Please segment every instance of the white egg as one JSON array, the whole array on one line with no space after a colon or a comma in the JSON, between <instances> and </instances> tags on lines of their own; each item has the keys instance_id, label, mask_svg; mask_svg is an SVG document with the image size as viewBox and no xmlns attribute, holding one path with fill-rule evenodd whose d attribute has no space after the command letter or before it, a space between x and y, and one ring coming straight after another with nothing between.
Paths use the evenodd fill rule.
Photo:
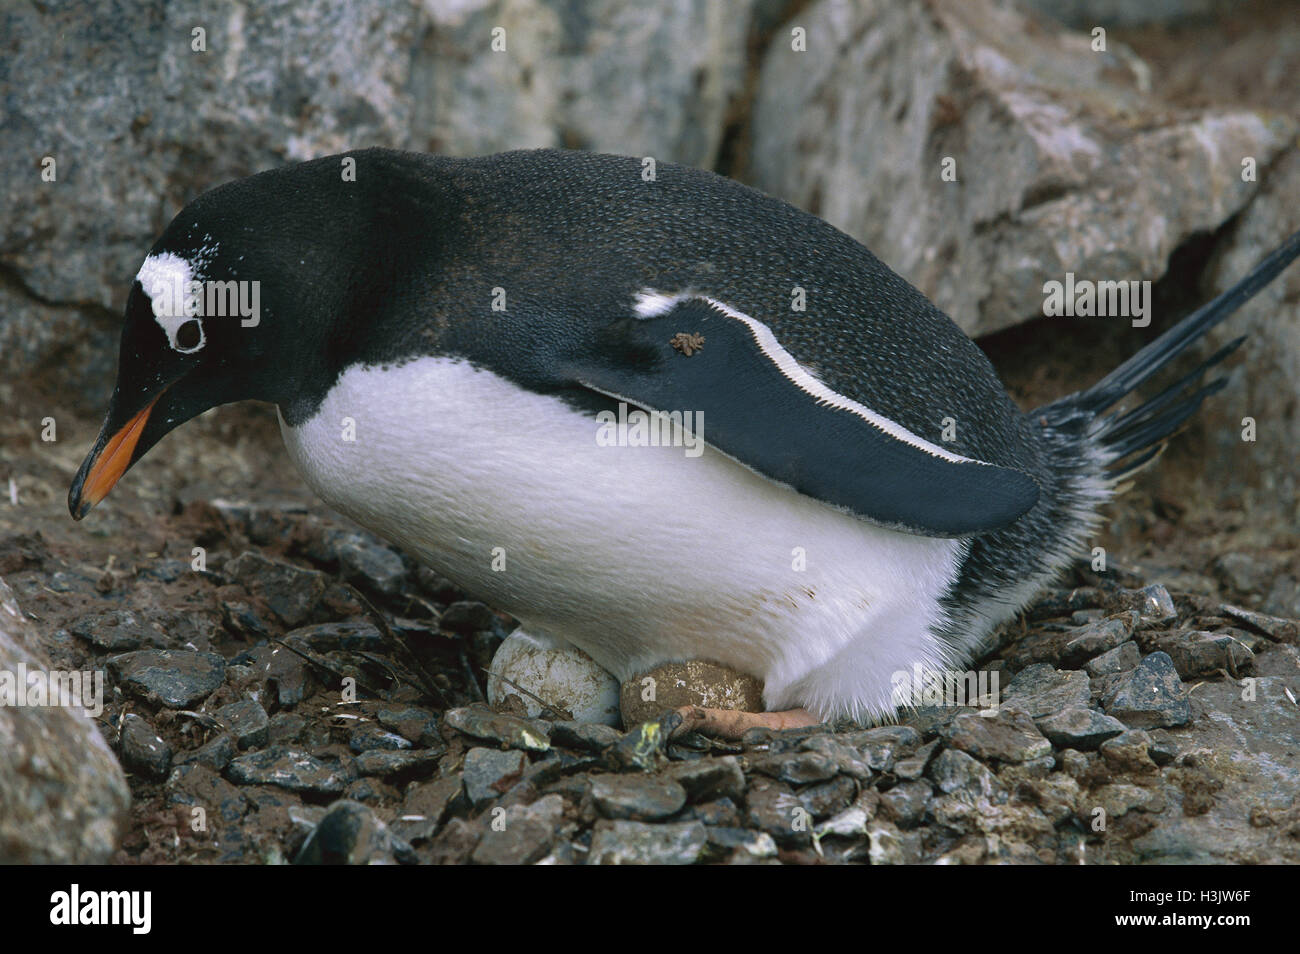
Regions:
<instances>
[{"instance_id":1,"label":"white egg","mask_svg":"<svg viewBox=\"0 0 1300 954\"><path fill-rule=\"evenodd\" d=\"M620 686L618 681L582 651L568 642L546 636L536 636L517 629L503 641L489 668L488 699L494 706L510 694L521 698L530 716L539 716L543 707L538 701L517 690L515 686L521 687L549 704L569 711L577 721L602 723L613 726L621 725L619 705Z\"/></svg>"}]
</instances>

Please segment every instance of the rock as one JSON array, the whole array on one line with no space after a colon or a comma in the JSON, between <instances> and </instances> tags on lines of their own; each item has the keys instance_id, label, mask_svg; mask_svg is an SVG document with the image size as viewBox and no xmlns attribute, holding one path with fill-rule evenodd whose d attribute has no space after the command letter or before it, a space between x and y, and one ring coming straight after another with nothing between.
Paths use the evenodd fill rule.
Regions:
<instances>
[{"instance_id":1,"label":"rock","mask_svg":"<svg viewBox=\"0 0 1300 954\"><path fill-rule=\"evenodd\" d=\"M746 797L745 826L766 831L783 847L806 847L812 845L811 832L813 819L807 809L786 784L773 780L759 778L751 781Z\"/></svg>"},{"instance_id":2,"label":"rock","mask_svg":"<svg viewBox=\"0 0 1300 954\"><path fill-rule=\"evenodd\" d=\"M971 713L960 716L952 722L948 736L949 745L985 761L992 759L1004 762L1024 762L1051 754L1051 744L1039 731L1027 711L1004 707L990 715Z\"/></svg>"},{"instance_id":3,"label":"rock","mask_svg":"<svg viewBox=\"0 0 1300 954\"><path fill-rule=\"evenodd\" d=\"M892 771L899 779L910 780L920 778L924 773L932 757L941 744L940 739L936 738L922 746L909 756L900 759L895 763Z\"/></svg>"},{"instance_id":4,"label":"rock","mask_svg":"<svg viewBox=\"0 0 1300 954\"><path fill-rule=\"evenodd\" d=\"M568 714L577 722L620 725L618 681L581 650L565 641L547 637L536 637L517 629L501 643L492 660L487 686L489 704L499 706L508 696L519 698L530 716L540 716L546 707ZM545 708L537 699L546 700Z\"/></svg>"},{"instance_id":5,"label":"rock","mask_svg":"<svg viewBox=\"0 0 1300 954\"><path fill-rule=\"evenodd\" d=\"M1126 731L1126 726L1117 719L1086 706L1072 706L1036 721L1037 727L1053 745L1080 750L1090 750Z\"/></svg>"},{"instance_id":6,"label":"rock","mask_svg":"<svg viewBox=\"0 0 1300 954\"><path fill-rule=\"evenodd\" d=\"M858 794L859 786L850 778L838 775L825 781L807 785L799 789L796 794L801 804L814 819L822 819L844 810Z\"/></svg>"},{"instance_id":7,"label":"rock","mask_svg":"<svg viewBox=\"0 0 1300 954\"><path fill-rule=\"evenodd\" d=\"M348 748L355 754L359 754L372 750L386 750L390 751L409 750L413 748L412 742L406 738L395 733L386 731L372 725L363 725L352 730L349 734Z\"/></svg>"},{"instance_id":8,"label":"rock","mask_svg":"<svg viewBox=\"0 0 1300 954\"><path fill-rule=\"evenodd\" d=\"M395 750L372 749L359 754L355 760L355 769L361 776L376 776L388 779L403 777L432 771L447 750L443 748L394 751Z\"/></svg>"},{"instance_id":9,"label":"rock","mask_svg":"<svg viewBox=\"0 0 1300 954\"><path fill-rule=\"evenodd\" d=\"M931 764L929 772L932 780L943 794L960 793L971 799L985 799L997 805L1007 801L1008 793L1003 785L989 769L964 752L946 748Z\"/></svg>"},{"instance_id":10,"label":"rock","mask_svg":"<svg viewBox=\"0 0 1300 954\"><path fill-rule=\"evenodd\" d=\"M1062 772L1055 772L1040 780L1029 780L1021 783L1021 791L1027 791L1034 802L1054 826L1070 818L1077 817L1079 801L1082 795L1082 790L1077 780Z\"/></svg>"},{"instance_id":11,"label":"rock","mask_svg":"<svg viewBox=\"0 0 1300 954\"><path fill-rule=\"evenodd\" d=\"M648 824L632 821L603 821L596 822L587 863L595 865L628 864L682 865L695 863L701 859L708 845L708 834L705 826L698 822Z\"/></svg>"},{"instance_id":12,"label":"rock","mask_svg":"<svg viewBox=\"0 0 1300 954\"><path fill-rule=\"evenodd\" d=\"M831 735L817 735L804 740L801 744L801 749L819 753L833 760L838 772L861 781L869 780L872 774L870 767L853 748L844 744Z\"/></svg>"},{"instance_id":13,"label":"rock","mask_svg":"<svg viewBox=\"0 0 1300 954\"><path fill-rule=\"evenodd\" d=\"M645 821L654 821L674 815L685 805L687 796L683 787L670 777L638 775L602 775L593 777L591 783L591 796L596 807L605 818Z\"/></svg>"},{"instance_id":14,"label":"rock","mask_svg":"<svg viewBox=\"0 0 1300 954\"><path fill-rule=\"evenodd\" d=\"M87 640L101 649L117 653L147 646L161 648L167 644L165 635L146 623L131 610L114 610L106 612L90 614L80 617L69 624L68 629L74 635Z\"/></svg>"},{"instance_id":15,"label":"rock","mask_svg":"<svg viewBox=\"0 0 1300 954\"><path fill-rule=\"evenodd\" d=\"M296 628L285 634L283 641L296 648L319 654L334 652L383 652L385 642L384 636L373 623L362 620L321 623Z\"/></svg>"},{"instance_id":16,"label":"rock","mask_svg":"<svg viewBox=\"0 0 1300 954\"><path fill-rule=\"evenodd\" d=\"M406 789L400 814L393 822L394 831L407 842L414 843L429 840L442 824L450 808L463 793L464 787L461 776L449 776L428 781L414 782Z\"/></svg>"},{"instance_id":17,"label":"rock","mask_svg":"<svg viewBox=\"0 0 1300 954\"><path fill-rule=\"evenodd\" d=\"M364 590L384 596L393 596L399 593L406 578L406 569L400 555L390 548L361 534L347 533L332 541L333 553L339 564L340 573L347 582L355 584Z\"/></svg>"},{"instance_id":18,"label":"rock","mask_svg":"<svg viewBox=\"0 0 1300 954\"><path fill-rule=\"evenodd\" d=\"M838 773L838 765L835 759L814 751L799 751L787 753L771 753L750 759L750 766L754 772L787 782L794 785L801 785L833 778Z\"/></svg>"},{"instance_id":19,"label":"rock","mask_svg":"<svg viewBox=\"0 0 1300 954\"><path fill-rule=\"evenodd\" d=\"M754 677L711 662L693 660L680 663L669 663L624 681L620 690L620 704L624 725L629 726L656 718L664 711L689 706L746 711L763 711L762 682Z\"/></svg>"},{"instance_id":20,"label":"rock","mask_svg":"<svg viewBox=\"0 0 1300 954\"><path fill-rule=\"evenodd\" d=\"M1284 573L1277 576L1261 606L1262 611L1275 617L1293 619L1300 618L1300 581L1290 575Z\"/></svg>"},{"instance_id":21,"label":"rock","mask_svg":"<svg viewBox=\"0 0 1300 954\"><path fill-rule=\"evenodd\" d=\"M1073 631L1064 645L1060 661L1065 668L1078 668L1091 659L1117 647L1129 639L1139 618L1136 610L1119 616L1095 622Z\"/></svg>"},{"instance_id":22,"label":"rock","mask_svg":"<svg viewBox=\"0 0 1300 954\"><path fill-rule=\"evenodd\" d=\"M417 707L405 707L403 708L380 708L375 715L379 724L397 733L414 745L431 748L442 740L438 730L438 718L433 712Z\"/></svg>"},{"instance_id":23,"label":"rock","mask_svg":"<svg viewBox=\"0 0 1300 954\"><path fill-rule=\"evenodd\" d=\"M744 796L745 778L738 759L734 756L721 756L671 764L664 774L682 787L691 803L703 802L723 798L739 800Z\"/></svg>"},{"instance_id":24,"label":"rock","mask_svg":"<svg viewBox=\"0 0 1300 954\"><path fill-rule=\"evenodd\" d=\"M1240 622L1277 642L1296 643L1300 640L1300 620L1281 619L1227 604L1223 604L1219 609L1223 614Z\"/></svg>"},{"instance_id":25,"label":"rock","mask_svg":"<svg viewBox=\"0 0 1300 954\"><path fill-rule=\"evenodd\" d=\"M1164 766L1173 762L1178 756L1178 747L1176 743L1164 729L1154 729L1150 734L1151 741L1148 746L1148 755L1157 766Z\"/></svg>"},{"instance_id":26,"label":"rock","mask_svg":"<svg viewBox=\"0 0 1300 954\"><path fill-rule=\"evenodd\" d=\"M1179 631L1156 640L1156 647L1168 654L1180 677L1184 679L1213 674L1223 671L1232 674L1253 669L1254 653L1230 634L1190 631Z\"/></svg>"},{"instance_id":27,"label":"rock","mask_svg":"<svg viewBox=\"0 0 1300 954\"><path fill-rule=\"evenodd\" d=\"M459 601L449 605L439 619L440 629L467 635L480 631L493 629L497 622L496 617L491 608L480 602L472 601Z\"/></svg>"},{"instance_id":28,"label":"rock","mask_svg":"<svg viewBox=\"0 0 1300 954\"><path fill-rule=\"evenodd\" d=\"M1020 671L1003 690L1003 701L1007 703L1014 702L1028 711L1029 715L1036 720L1074 706L1086 706L1090 697L1090 680L1084 672L1057 670L1049 664L1037 664Z\"/></svg>"},{"instance_id":29,"label":"rock","mask_svg":"<svg viewBox=\"0 0 1300 954\"><path fill-rule=\"evenodd\" d=\"M819 824L815 830L815 834L818 839L830 836L848 838L855 838L866 834L868 824L873 816L860 804L856 804L831 818Z\"/></svg>"},{"instance_id":30,"label":"rock","mask_svg":"<svg viewBox=\"0 0 1300 954\"><path fill-rule=\"evenodd\" d=\"M564 812L564 802L560 795L551 794L529 805L510 805L498 823L489 826L471 855L473 864L496 865L522 865L537 863L552 849Z\"/></svg>"},{"instance_id":31,"label":"rock","mask_svg":"<svg viewBox=\"0 0 1300 954\"><path fill-rule=\"evenodd\" d=\"M1228 552L1216 558L1213 564L1213 570L1219 581L1237 594L1251 596L1262 596L1268 589L1276 570L1273 564L1243 552Z\"/></svg>"},{"instance_id":32,"label":"rock","mask_svg":"<svg viewBox=\"0 0 1300 954\"><path fill-rule=\"evenodd\" d=\"M226 777L234 783L244 785L274 785L290 791L318 794L340 794L354 776L352 771L333 760L318 759L304 751L274 745L264 750L240 756L232 760L225 771Z\"/></svg>"},{"instance_id":33,"label":"rock","mask_svg":"<svg viewBox=\"0 0 1300 954\"><path fill-rule=\"evenodd\" d=\"M893 768L894 760L912 753L921 745L921 734L910 725L895 725L835 734L835 739L859 752L863 760L872 771L889 772Z\"/></svg>"},{"instance_id":34,"label":"rock","mask_svg":"<svg viewBox=\"0 0 1300 954\"><path fill-rule=\"evenodd\" d=\"M221 655L183 650L139 650L111 657L107 661L109 673L124 691L155 704L175 709L191 709L224 683L226 663Z\"/></svg>"},{"instance_id":35,"label":"rock","mask_svg":"<svg viewBox=\"0 0 1300 954\"><path fill-rule=\"evenodd\" d=\"M265 746L269 739L269 720L266 712L259 703L251 699L245 699L222 707L216 711L216 717L232 735L239 749Z\"/></svg>"},{"instance_id":36,"label":"rock","mask_svg":"<svg viewBox=\"0 0 1300 954\"><path fill-rule=\"evenodd\" d=\"M528 764L527 757L523 752L511 750L504 751L478 747L469 749L465 756L463 773L466 796L475 807L496 798L518 781Z\"/></svg>"},{"instance_id":37,"label":"rock","mask_svg":"<svg viewBox=\"0 0 1300 954\"><path fill-rule=\"evenodd\" d=\"M1104 761L1114 770L1131 774L1147 774L1156 770L1156 764L1151 758L1149 752L1152 741L1148 733L1139 729L1129 729L1101 744L1099 752Z\"/></svg>"},{"instance_id":38,"label":"rock","mask_svg":"<svg viewBox=\"0 0 1300 954\"><path fill-rule=\"evenodd\" d=\"M605 757L612 768L621 771L633 770L642 771L653 771L664 761L667 744L674 724L680 724L680 719L674 715L665 722L645 722L627 732L617 743L606 750Z\"/></svg>"},{"instance_id":39,"label":"rock","mask_svg":"<svg viewBox=\"0 0 1300 954\"><path fill-rule=\"evenodd\" d=\"M308 620L328 588L329 580L323 573L269 558L256 551L246 551L226 564L225 574L240 583L251 593L260 598L286 628L299 627Z\"/></svg>"},{"instance_id":40,"label":"rock","mask_svg":"<svg viewBox=\"0 0 1300 954\"><path fill-rule=\"evenodd\" d=\"M1155 584L1136 590L1122 590L1117 594L1116 603L1122 609L1138 612L1138 624L1142 626L1150 626L1175 620L1177 613L1172 598L1164 585Z\"/></svg>"},{"instance_id":41,"label":"rock","mask_svg":"<svg viewBox=\"0 0 1300 954\"><path fill-rule=\"evenodd\" d=\"M879 809L881 817L893 822L903 829L911 828L921 823L932 797L932 789L930 783L923 780L902 782L885 792L881 793Z\"/></svg>"},{"instance_id":42,"label":"rock","mask_svg":"<svg viewBox=\"0 0 1300 954\"><path fill-rule=\"evenodd\" d=\"M760 859L777 857L778 852L777 844L767 832L755 832L747 829L734 827L708 827L707 832L709 844L713 848L728 852L739 852L751 858Z\"/></svg>"},{"instance_id":43,"label":"rock","mask_svg":"<svg viewBox=\"0 0 1300 954\"><path fill-rule=\"evenodd\" d=\"M1157 813L1162 812L1167 804L1160 792L1124 782L1118 782L1101 786L1082 800L1089 808L1088 815L1091 810L1098 807L1104 810L1107 818L1111 820L1119 818L1131 811L1138 811Z\"/></svg>"},{"instance_id":44,"label":"rock","mask_svg":"<svg viewBox=\"0 0 1300 954\"><path fill-rule=\"evenodd\" d=\"M235 741L228 733L221 733L207 742L197 749L184 755L177 761L182 765L192 764L205 767L217 773L223 772L237 753Z\"/></svg>"},{"instance_id":45,"label":"rock","mask_svg":"<svg viewBox=\"0 0 1300 954\"><path fill-rule=\"evenodd\" d=\"M295 743L302 740L302 736L307 725L306 719L299 714L287 712L280 712L270 717L268 724L268 739L271 744L280 744Z\"/></svg>"},{"instance_id":46,"label":"rock","mask_svg":"<svg viewBox=\"0 0 1300 954\"><path fill-rule=\"evenodd\" d=\"M1098 54L1087 33L1064 30L994 0L946 4L866 4L845 0L823 0L801 11L797 24L807 30L807 53L793 49L789 29L778 29L763 56L753 116L753 185L817 214L859 240L920 290L971 335L987 334L1044 311L1044 282L1065 280L1065 272L1114 279L1156 279L1165 273L1171 253L1194 234L1212 231L1246 205L1259 184L1223 181L1223 156L1256 156L1262 168L1284 150L1295 128L1291 122L1240 110L1215 110L1203 115L1172 109L1145 89L1148 68L1119 43ZM954 159L956 182L940 182L944 157Z\"/></svg>"},{"instance_id":47,"label":"rock","mask_svg":"<svg viewBox=\"0 0 1300 954\"><path fill-rule=\"evenodd\" d=\"M1191 718L1191 710L1179 676L1169 656L1163 652L1155 652L1144 657L1136 669L1121 677L1118 685L1105 703L1106 712L1135 728L1151 728L1186 724Z\"/></svg>"},{"instance_id":48,"label":"rock","mask_svg":"<svg viewBox=\"0 0 1300 954\"><path fill-rule=\"evenodd\" d=\"M1084 667L1089 676L1095 678L1127 671L1136 667L1142 658L1136 642L1128 641L1086 662Z\"/></svg>"},{"instance_id":49,"label":"rock","mask_svg":"<svg viewBox=\"0 0 1300 954\"><path fill-rule=\"evenodd\" d=\"M395 836L370 808L357 802L345 799L334 803L312 831L294 860L295 864L323 864L338 865L412 863L416 860L414 853L408 845Z\"/></svg>"},{"instance_id":50,"label":"rock","mask_svg":"<svg viewBox=\"0 0 1300 954\"><path fill-rule=\"evenodd\" d=\"M553 744L599 754L619 742L624 735L612 726L604 724L567 721L553 723L550 736Z\"/></svg>"},{"instance_id":51,"label":"rock","mask_svg":"<svg viewBox=\"0 0 1300 954\"><path fill-rule=\"evenodd\" d=\"M155 781L165 779L170 771L173 757L172 747L161 738L147 721L134 713L128 713L122 717L120 742L123 763L127 770Z\"/></svg>"},{"instance_id":52,"label":"rock","mask_svg":"<svg viewBox=\"0 0 1300 954\"><path fill-rule=\"evenodd\" d=\"M494 742L504 747L529 751L544 752L549 750L550 744L548 734L533 723L511 715L496 713L484 708L472 706L447 711L444 716L444 725L475 738Z\"/></svg>"}]
</instances>

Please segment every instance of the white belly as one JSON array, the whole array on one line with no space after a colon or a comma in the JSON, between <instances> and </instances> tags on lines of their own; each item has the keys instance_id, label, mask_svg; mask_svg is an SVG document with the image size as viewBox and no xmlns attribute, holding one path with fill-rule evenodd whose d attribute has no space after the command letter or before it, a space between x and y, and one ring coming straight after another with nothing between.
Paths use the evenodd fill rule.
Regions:
<instances>
[{"instance_id":1,"label":"white belly","mask_svg":"<svg viewBox=\"0 0 1300 954\"><path fill-rule=\"evenodd\" d=\"M940 621L938 599L955 575L962 543L886 531L760 477L710 448L690 458L681 446L599 446L595 418L458 360L428 356L385 371L357 366L345 371L314 417L295 429L282 423L283 440L303 477L326 502L488 602L518 617L528 630L568 638L621 679L670 660L710 659L764 678L769 708L805 705L824 717L881 715L891 711L891 676L943 661L930 627ZM354 422L354 440L346 440L348 418Z\"/></svg>"}]
</instances>

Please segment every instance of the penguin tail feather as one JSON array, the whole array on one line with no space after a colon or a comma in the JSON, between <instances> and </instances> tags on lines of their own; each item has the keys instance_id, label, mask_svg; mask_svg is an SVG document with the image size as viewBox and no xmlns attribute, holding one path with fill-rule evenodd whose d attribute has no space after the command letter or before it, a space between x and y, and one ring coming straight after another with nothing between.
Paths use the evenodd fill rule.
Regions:
<instances>
[{"instance_id":1,"label":"penguin tail feather","mask_svg":"<svg viewBox=\"0 0 1300 954\"><path fill-rule=\"evenodd\" d=\"M1246 336L1239 336L1161 392L1131 410L1110 410L1257 294L1300 255L1300 232L1296 232L1252 269L1242 280L1159 336L1093 386L1034 411L1058 434L1074 433L1096 449L1103 476L1112 486L1152 464L1163 450L1168 439L1180 430L1206 399L1224 388L1228 380L1222 376L1202 384L1203 376L1239 348Z\"/></svg>"}]
</instances>

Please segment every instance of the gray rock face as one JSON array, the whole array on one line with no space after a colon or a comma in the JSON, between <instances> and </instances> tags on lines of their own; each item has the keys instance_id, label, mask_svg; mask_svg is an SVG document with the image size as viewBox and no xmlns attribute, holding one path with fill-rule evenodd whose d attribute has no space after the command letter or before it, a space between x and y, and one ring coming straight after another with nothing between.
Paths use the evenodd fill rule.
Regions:
<instances>
[{"instance_id":1,"label":"gray rock face","mask_svg":"<svg viewBox=\"0 0 1300 954\"><path fill-rule=\"evenodd\" d=\"M723 5L700 0L663 7L612 0L583 5L554 0L407 3L396 0L331 0L306 7L286 0L273 0L255 7L98 3L47 8L10 5L0 16L0 31L9 39L0 124L0 258L18 280L0 284L0 370L7 374L49 361L89 404L97 401L113 370L117 319L147 248L180 206L211 186L276 165L371 145L469 155L519 148L570 146L709 166L715 161L732 104L744 87L751 0ZM41 159L56 159L56 182L40 181ZM194 27L203 27L205 50L195 50ZM498 27L505 50L492 49Z\"/></svg>"},{"instance_id":2,"label":"gray rock face","mask_svg":"<svg viewBox=\"0 0 1300 954\"><path fill-rule=\"evenodd\" d=\"M988 333L1042 313L1044 283L1072 272L1098 280L1154 279L1163 274L1170 254L1188 235L1216 228L1246 204L1258 186L1240 177L1240 157L1255 156L1262 168L1282 151L1294 130L1292 123L1237 110L1186 116L1170 109L1145 91L1147 68L1131 52L1113 41L1105 54L1092 51L1089 35L1030 23L1013 5L984 0L928 4L821 0L797 18L807 32L807 52L794 51L788 30L778 31L763 60L753 118L755 185L816 213L855 237L920 289L970 334ZM945 157L955 161L955 183L940 178Z\"/></svg>"},{"instance_id":3,"label":"gray rock face","mask_svg":"<svg viewBox=\"0 0 1300 954\"><path fill-rule=\"evenodd\" d=\"M1144 657L1138 667L1124 676L1108 700L1106 707L1109 714L1136 728L1152 728L1186 724L1191 718L1191 710L1178 673L1169 655L1163 652L1157 652Z\"/></svg>"},{"instance_id":4,"label":"gray rock face","mask_svg":"<svg viewBox=\"0 0 1300 954\"><path fill-rule=\"evenodd\" d=\"M130 797L122 770L96 725L83 709L59 706L0 705L0 840L0 864L104 864L115 850ZM8 673L16 682L20 664L29 672L48 671L48 662L37 652L34 633L7 584L0 580L0 677Z\"/></svg>"}]
</instances>

